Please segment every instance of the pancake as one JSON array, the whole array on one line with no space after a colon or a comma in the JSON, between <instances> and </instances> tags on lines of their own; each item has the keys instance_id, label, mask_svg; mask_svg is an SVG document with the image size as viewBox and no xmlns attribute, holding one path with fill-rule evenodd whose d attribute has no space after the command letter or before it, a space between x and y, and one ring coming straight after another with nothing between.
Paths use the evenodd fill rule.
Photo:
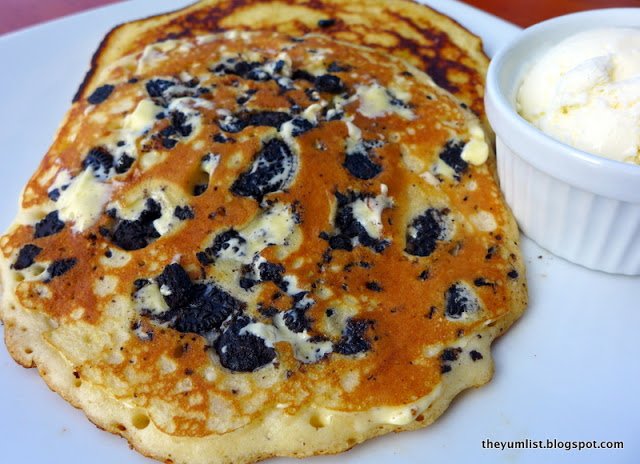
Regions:
<instances>
[{"instance_id":1,"label":"pancake","mask_svg":"<svg viewBox=\"0 0 640 464\"><path fill-rule=\"evenodd\" d=\"M426 6L407 0L290 0L286 1L216 0L204 0L178 11L124 24L113 29L105 38L94 58L85 83L79 90L77 98L87 97L89 90L95 86L96 73L112 62L145 46L160 40L173 39L228 29L273 30L295 36L315 32L353 43L368 46L404 59L429 74L437 84L455 95L485 121L486 130L491 131L485 117L483 101L485 77L489 61L483 51L481 40L450 18Z\"/></svg>"},{"instance_id":2,"label":"pancake","mask_svg":"<svg viewBox=\"0 0 640 464\"><path fill-rule=\"evenodd\" d=\"M396 58L322 35L292 37L272 32L230 31L154 43L112 63L70 110L48 153L24 189L17 219L0 241L1 310L7 348L19 364L36 368L50 386L102 428L125 437L142 454L173 463L247 463L274 456L307 456L341 451L384 433L421 428L433 422L461 390L486 383L493 373L490 343L524 311L526 292L517 228L502 198L489 162L493 158L479 120L460 102L416 68Z\"/></svg>"}]
</instances>

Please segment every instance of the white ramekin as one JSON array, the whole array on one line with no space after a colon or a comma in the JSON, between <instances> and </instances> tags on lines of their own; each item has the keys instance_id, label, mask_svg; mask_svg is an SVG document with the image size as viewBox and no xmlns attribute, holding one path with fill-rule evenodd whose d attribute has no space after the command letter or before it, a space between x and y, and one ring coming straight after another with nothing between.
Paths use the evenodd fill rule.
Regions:
<instances>
[{"instance_id":1,"label":"white ramekin","mask_svg":"<svg viewBox=\"0 0 640 464\"><path fill-rule=\"evenodd\" d=\"M515 108L516 94L525 73L542 53L561 40L578 32L592 28L617 26L640 27L640 7L596 10L554 18L527 29L494 57L488 70L485 104L488 118L496 134L498 170L502 190L524 234L551 252L570 261L590 268L613 273L640 275L640 166L610 160L575 149L548 136L519 116Z\"/></svg>"}]
</instances>

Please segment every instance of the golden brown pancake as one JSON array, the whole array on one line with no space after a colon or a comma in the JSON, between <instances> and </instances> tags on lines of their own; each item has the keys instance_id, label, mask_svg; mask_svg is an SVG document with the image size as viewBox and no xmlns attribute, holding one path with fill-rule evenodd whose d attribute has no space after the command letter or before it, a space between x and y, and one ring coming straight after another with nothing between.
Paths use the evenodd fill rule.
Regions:
<instances>
[{"instance_id":1,"label":"golden brown pancake","mask_svg":"<svg viewBox=\"0 0 640 464\"><path fill-rule=\"evenodd\" d=\"M94 84L93 78L98 70L121 57L159 40L172 39L230 29L259 30L273 30L295 36L315 32L353 43L368 46L404 59L429 74L436 84L454 94L484 120L484 79L489 61L483 51L481 40L450 18L426 6L407 0L299 0L277 1L228 0L203 0L178 11L124 24L113 29L105 38L93 61L85 83L78 92L77 98L85 97Z\"/></svg>"},{"instance_id":2,"label":"golden brown pancake","mask_svg":"<svg viewBox=\"0 0 640 464\"><path fill-rule=\"evenodd\" d=\"M340 452L378 434L424 427L437 418L462 389L487 383L492 373L490 343L524 311L526 292L517 228L501 196L489 162L491 154L478 118L419 70L396 58L320 35L293 37L269 32L231 32L153 43L112 63L72 107L54 143L23 192L19 216L1 240L2 311L8 351L21 365L37 367L48 384L102 428L123 436L142 454L177 463L243 463L275 456L302 456Z\"/></svg>"}]
</instances>

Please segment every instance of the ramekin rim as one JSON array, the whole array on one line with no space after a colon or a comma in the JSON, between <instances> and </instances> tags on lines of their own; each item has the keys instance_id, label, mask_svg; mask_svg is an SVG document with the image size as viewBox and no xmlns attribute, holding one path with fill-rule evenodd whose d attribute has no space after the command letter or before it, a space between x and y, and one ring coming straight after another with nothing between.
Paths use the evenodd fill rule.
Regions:
<instances>
[{"instance_id":1,"label":"ramekin rim","mask_svg":"<svg viewBox=\"0 0 640 464\"><path fill-rule=\"evenodd\" d=\"M602 176L604 170L610 178L617 178L626 183L635 184L638 191L637 196L630 192L635 201L640 202L640 166L595 155L568 145L551 137L523 118L509 100L499 81L499 74L506 59L514 49L526 42L551 29L559 28L568 21L578 21L586 16L632 14L640 16L640 8L606 8L564 15L541 22L522 31L515 39L498 51L491 61L487 75L485 100L487 116L497 135L523 158L539 169L572 184L585 188L584 178L582 182L560 165L565 163L573 163L582 168L578 171L598 169L598 175ZM524 145L535 144L546 149L540 151L541 155L537 157L527 156L526 150L517 149ZM501 135L506 125L510 126L506 129L514 131L523 138L511 137L506 139ZM547 161L555 161L559 153L564 161L556 164ZM518 57L522 66L527 64L527 57ZM553 154L547 154L544 150L551 150ZM546 158L545 163L539 158ZM595 190L587 187L586 190ZM604 195L617 197L617 195Z\"/></svg>"}]
</instances>

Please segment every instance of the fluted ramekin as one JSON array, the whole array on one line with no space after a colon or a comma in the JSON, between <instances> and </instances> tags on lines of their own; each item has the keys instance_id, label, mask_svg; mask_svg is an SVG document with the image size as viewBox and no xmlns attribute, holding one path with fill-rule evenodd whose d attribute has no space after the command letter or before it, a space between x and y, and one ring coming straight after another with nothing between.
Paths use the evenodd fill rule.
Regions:
<instances>
[{"instance_id":1,"label":"fluted ramekin","mask_svg":"<svg viewBox=\"0 0 640 464\"><path fill-rule=\"evenodd\" d=\"M562 39L588 29L603 27L640 27L640 7L596 10L554 18L527 29L494 57L488 71L485 102L488 118L496 134L498 172L502 190L524 234L552 253L586 267L607 272L640 276L640 166L607 159L573 148L546 135L519 115L516 110L516 95L523 77L539 56Z\"/></svg>"}]
</instances>

